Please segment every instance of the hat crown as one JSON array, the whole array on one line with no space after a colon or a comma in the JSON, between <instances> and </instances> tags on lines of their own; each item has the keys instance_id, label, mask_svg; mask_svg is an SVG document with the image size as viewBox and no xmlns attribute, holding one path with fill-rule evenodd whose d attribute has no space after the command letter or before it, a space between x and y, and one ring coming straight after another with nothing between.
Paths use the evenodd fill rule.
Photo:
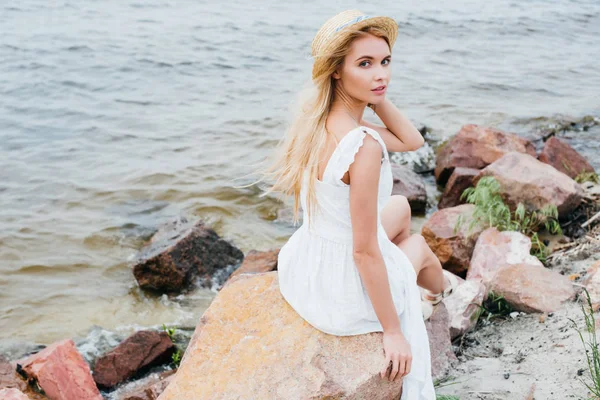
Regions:
<instances>
[{"instance_id":1,"label":"hat crown","mask_svg":"<svg viewBox=\"0 0 600 400\"><path fill-rule=\"evenodd\" d=\"M311 45L312 55L314 56L319 53L319 52L328 39L332 37L337 32L347 26L365 19L370 18L370 16L366 15L360 11L355 9L343 11L332 17L324 23L315 36Z\"/></svg>"}]
</instances>

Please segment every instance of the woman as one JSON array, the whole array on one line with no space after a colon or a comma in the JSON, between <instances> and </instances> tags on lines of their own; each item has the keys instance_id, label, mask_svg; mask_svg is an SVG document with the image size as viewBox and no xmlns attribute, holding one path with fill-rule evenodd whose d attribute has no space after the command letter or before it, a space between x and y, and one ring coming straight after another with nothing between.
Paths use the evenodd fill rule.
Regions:
<instances>
[{"instance_id":1,"label":"woman","mask_svg":"<svg viewBox=\"0 0 600 400\"><path fill-rule=\"evenodd\" d=\"M414 151L425 143L420 133L385 96L391 77L391 51L397 35L397 23L389 17L368 17L355 9L337 14L323 25L312 42L312 54L315 60L312 71L313 95L303 103L300 113L293 122L269 173L275 178L275 184L265 194L276 190L295 197L294 221L298 220L299 204L303 210L303 223L280 250L278 264L280 290L287 302L309 323L323 332L341 336L383 331L384 364L380 376L391 381L403 378L402 399L435 399L431 373L430 350L421 307L420 286L429 291L428 301L435 305L453 289L449 282L445 280L440 263L420 235L410 235L410 209L405 197L391 196L392 178L388 152ZM363 110L368 106L372 108L386 126L376 125L362 120Z\"/></svg>"}]
</instances>

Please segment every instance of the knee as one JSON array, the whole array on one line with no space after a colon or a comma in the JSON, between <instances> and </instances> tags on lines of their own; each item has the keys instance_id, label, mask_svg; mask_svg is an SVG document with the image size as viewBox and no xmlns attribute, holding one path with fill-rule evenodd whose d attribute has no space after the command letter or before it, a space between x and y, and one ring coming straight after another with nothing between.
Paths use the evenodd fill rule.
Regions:
<instances>
[{"instance_id":1,"label":"knee","mask_svg":"<svg viewBox=\"0 0 600 400\"><path fill-rule=\"evenodd\" d=\"M405 196L401 195L394 195L392 197L396 207L399 211L399 212L404 218L409 220L410 222L411 214L411 210L410 205L407 198Z\"/></svg>"}]
</instances>

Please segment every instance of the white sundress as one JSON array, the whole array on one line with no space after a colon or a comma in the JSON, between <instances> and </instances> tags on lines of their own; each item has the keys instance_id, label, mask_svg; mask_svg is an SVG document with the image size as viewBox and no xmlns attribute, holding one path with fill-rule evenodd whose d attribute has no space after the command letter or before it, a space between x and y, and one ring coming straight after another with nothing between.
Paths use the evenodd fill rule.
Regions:
<instances>
[{"instance_id":1,"label":"white sundress","mask_svg":"<svg viewBox=\"0 0 600 400\"><path fill-rule=\"evenodd\" d=\"M305 173L300 197L303 211L303 222L281 249L278 258L278 276L281 294L303 319L320 331L337 336L355 335L383 331L354 261L352 231L349 204L349 186L341 180L363 143L365 136L370 133L383 147L382 165L378 191L378 215L391 196L393 180L387 149L378 132L365 126L358 126L341 139L327 164L322 180L316 180L316 195L321 211L313 216L309 230L305 193L308 174ZM420 292L417 285L415 272L410 260L388 237L379 219L378 224L378 241L387 270L392 297L399 316L402 332L410 345L413 358L410 372L404 379L401 400L436 400L431 373L431 362L429 342L422 313Z\"/></svg>"}]
</instances>

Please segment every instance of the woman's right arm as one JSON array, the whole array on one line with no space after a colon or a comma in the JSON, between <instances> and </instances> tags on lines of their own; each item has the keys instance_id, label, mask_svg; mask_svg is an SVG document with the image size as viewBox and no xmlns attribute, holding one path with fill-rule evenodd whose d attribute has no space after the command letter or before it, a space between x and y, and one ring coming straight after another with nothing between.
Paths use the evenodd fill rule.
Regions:
<instances>
[{"instance_id":1,"label":"woman's right arm","mask_svg":"<svg viewBox=\"0 0 600 400\"><path fill-rule=\"evenodd\" d=\"M350 181L350 210L353 233L353 256L360 275L377 316L384 330L384 350L386 354L386 363L381 375L385 378L389 362L393 362L392 370L389 376L389 381L401 377L409 373L412 357L409 345L403 335L396 309L393 303L386 267L380 249L377 236L378 218L377 200L382 153L382 147L374 138L367 134L349 169Z\"/></svg>"}]
</instances>

